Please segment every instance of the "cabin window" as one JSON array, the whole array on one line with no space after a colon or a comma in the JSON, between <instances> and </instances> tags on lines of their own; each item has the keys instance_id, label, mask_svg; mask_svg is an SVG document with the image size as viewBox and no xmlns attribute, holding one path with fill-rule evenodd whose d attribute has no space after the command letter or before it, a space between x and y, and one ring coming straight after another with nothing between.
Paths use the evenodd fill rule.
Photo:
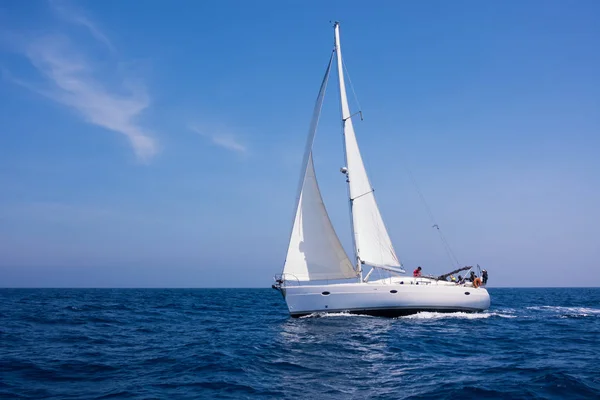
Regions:
<instances>
[{"instance_id":1,"label":"cabin window","mask_svg":"<svg viewBox=\"0 0 600 400\"><path fill-rule=\"evenodd\" d=\"M397 293L397 290L391 290L390 293L394 293L393 294Z\"/></svg>"},{"instance_id":2,"label":"cabin window","mask_svg":"<svg viewBox=\"0 0 600 400\"><path fill-rule=\"evenodd\" d=\"M331 292L326 291L322 292L322 294L323 296L327 296L331 294L329 293Z\"/></svg>"},{"instance_id":3,"label":"cabin window","mask_svg":"<svg viewBox=\"0 0 600 400\"><path fill-rule=\"evenodd\" d=\"M467 295L470 295L470 292L466 292L463 294Z\"/></svg>"}]
</instances>

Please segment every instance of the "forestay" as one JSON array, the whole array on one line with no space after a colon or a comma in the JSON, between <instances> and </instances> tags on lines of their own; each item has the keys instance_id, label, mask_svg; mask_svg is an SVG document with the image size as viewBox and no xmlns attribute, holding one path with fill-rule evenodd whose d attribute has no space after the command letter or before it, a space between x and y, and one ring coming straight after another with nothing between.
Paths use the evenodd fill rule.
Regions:
<instances>
[{"instance_id":1,"label":"forestay","mask_svg":"<svg viewBox=\"0 0 600 400\"><path fill-rule=\"evenodd\" d=\"M312 155L312 147L322 105L325 90L332 62L332 57L326 71L315 107L307 141L300 180L295 217L283 272L286 280L310 281L315 280L332 280L356 277L357 273L342 246L329 218L320 192L315 173Z\"/></svg>"},{"instance_id":2,"label":"forestay","mask_svg":"<svg viewBox=\"0 0 600 400\"><path fill-rule=\"evenodd\" d=\"M374 193L366 172L359 149L354 131L346 93L339 33L339 25L335 26L335 37L337 57L337 63L340 91L343 124L347 167L353 224L354 239L358 258L367 265L385 267L398 267L400 264L383 221L375 199Z\"/></svg>"}]
</instances>

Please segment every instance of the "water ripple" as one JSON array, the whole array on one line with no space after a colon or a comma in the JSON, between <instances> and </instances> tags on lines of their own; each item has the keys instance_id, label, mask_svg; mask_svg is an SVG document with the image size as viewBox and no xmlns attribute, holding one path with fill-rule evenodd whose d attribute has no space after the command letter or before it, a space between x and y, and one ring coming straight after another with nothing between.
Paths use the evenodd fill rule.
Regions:
<instances>
[{"instance_id":1,"label":"water ripple","mask_svg":"<svg viewBox=\"0 0 600 400\"><path fill-rule=\"evenodd\" d=\"M488 312L478 314L425 312L395 319L380 318L348 314L319 313L298 319L289 318L281 297L273 290L4 290L0 291L0 397L34 399L250 398L431 399L484 398L600 398L600 289L490 289L493 306Z\"/></svg>"}]
</instances>

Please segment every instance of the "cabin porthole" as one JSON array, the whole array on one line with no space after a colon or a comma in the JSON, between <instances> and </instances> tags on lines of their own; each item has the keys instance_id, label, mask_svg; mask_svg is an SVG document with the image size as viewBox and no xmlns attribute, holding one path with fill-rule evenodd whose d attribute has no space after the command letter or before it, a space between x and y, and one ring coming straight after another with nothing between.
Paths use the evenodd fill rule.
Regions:
<instances>
[{"instance_id":1,"label":"cabin porthole","mask_svg":"<svg viewBox=\"0 0 600 400\"><path fill-rule=\"evenodd\" d=\"M326 291L322 292L322 294L323 296L327 296L331 294L329 293L331 292Z\"/></svg>"},{"instance_id":2,"label":"cabin porthole","mask_svg":"<svg viewBox=\"0 0 600 400\"><path fill-rule=\"evenodd\" d=\"M463 294L467 295L470 295L470 292L466 292Z\"/></svg>"},{"instance_id":3,"label":"cabin porthole","mask_svg":"<svg viewBox=\"0 0 600 400\"><path fill-rule=\"evenodd\" d=\"M397 293L397 290L390 290L390 293L394 294Z\"/></svg>"}]
</instances>

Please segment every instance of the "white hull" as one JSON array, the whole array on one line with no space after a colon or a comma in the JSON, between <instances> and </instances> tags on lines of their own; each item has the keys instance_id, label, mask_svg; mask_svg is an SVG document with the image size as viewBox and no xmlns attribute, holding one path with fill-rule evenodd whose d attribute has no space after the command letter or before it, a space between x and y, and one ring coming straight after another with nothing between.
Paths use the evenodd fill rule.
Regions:
<instances>
[{"instance_id":1,"label":"white hull","mask_svg":"<svg viewBox=\"0 0 600 400\"><path fill-rule=\"evenodd\" d=\"M406 278L390 279L365 283L351 283L320 285L287 286L282 289L291 316L296 317L321 312L337 313L342 312L394 317L404 315L413 314L422 311L455 312L477 312L485 310L490 307L490 296L484 287L474 288L471 284L463 285L423 278Z\"/></svg>"}]
</instances>

